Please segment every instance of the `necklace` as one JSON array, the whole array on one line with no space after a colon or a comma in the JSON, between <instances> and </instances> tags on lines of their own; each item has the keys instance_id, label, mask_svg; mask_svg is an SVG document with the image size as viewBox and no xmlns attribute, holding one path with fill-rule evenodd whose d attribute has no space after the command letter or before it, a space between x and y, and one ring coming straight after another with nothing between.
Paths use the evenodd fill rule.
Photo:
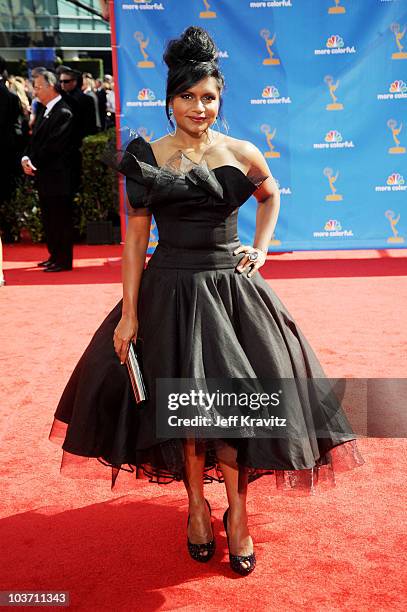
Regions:
<instances>
[{"instance_id":1,"label":"necklace","mask_svg":"<svg viewBox=\"0 0 407 612\"><path fill-rule=\"evenodd\" d=\"M218 137L219 133L218 132L216 136L209 140L209 141L203 148L197 151L196 150L192 148L191 151L187 149L179 147L177 148L177 152L181 153L191 161L194 163L200 163L202 160L207 150L213 145L215 141ZM195 162L194 160L189 157L190 153L190 152L197 153L201 154L201 156L199 162ZM176 143L172 143L176 146L177 146Z\"/></svg>"},{"instance_id":2,"label":"necklace","mask_svg":"<svg viewBox=\"0 0 407 612\"><path fill-rule=\"evenodd\" d=\"M197 162L190 158L188 154L181 148L177 147L176 143L172 143L174 146L175 150L163 163L159 163L156 155L151 144L152 143L148 143L154 158L156 166L160 168L164 167L170 160L173 160L178 157L182 158L183 157L191 163L196 165L200 164L205 156L206 152L210 147L219 137L219 132L216 132L216 137L211 139L207 144L207 146L203 148L200 160Z\"/></svg>"}]
</instances>

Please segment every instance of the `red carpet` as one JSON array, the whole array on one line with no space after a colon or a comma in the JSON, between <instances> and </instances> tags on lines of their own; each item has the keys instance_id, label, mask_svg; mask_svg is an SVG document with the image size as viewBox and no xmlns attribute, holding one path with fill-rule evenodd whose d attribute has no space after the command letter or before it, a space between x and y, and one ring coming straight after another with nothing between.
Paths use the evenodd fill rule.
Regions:
<instances>
[{"instance_id":1,"label":"red carpet","mask_svg":"<svg viewBox=\"0 0 407 612\"><path fill-rule=\"evenodd\" d=\"M72 610L198 610L337 611L406 610L406 441L394 439L362 439L357 442L366 464L337 477L337 487L311 497L291 498L276 493L272 477L265 477L250 485L249 501L250 523L258 560L257 568L248 578L239 578L228 569L226 540L220 520L227 503L223 485L211 484L205 490L214 511L217 552L208 566L195 563L188 556L186 546L186 497L181 483L161 487L140 481L129 495L125 482L132 474L119 474L117 493L110 494L110 470L106 467L106 480L72 480L59 475L60 449L47 440L55 406L71 371L97 326L121 297L120 272L121 246L75 246L74 271L45 275L35 264L48 256L43 246L7 245L4 249L5 286L0 288L2 365L1 388L2 483L1 532L1 590L69 590ZM405 250L392 251L306 252L271 256L261 272L298 321L330 377L406 378L407 368L407 271Z\"/></svg>"}]
</instances>

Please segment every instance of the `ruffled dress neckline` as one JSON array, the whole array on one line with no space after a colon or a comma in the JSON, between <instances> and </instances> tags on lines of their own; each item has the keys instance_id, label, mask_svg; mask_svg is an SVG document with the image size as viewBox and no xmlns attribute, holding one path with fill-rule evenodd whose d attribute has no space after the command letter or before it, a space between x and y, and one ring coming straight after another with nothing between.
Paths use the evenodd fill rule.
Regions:
<instances>
[{"instance_id":1,"label":"ruffled dress neckline","mask_svg":"<svg viewBox=\"0 0 407 612\"><path fill-rule=\"evenodd\" d=\"M210 145L205 150L200 160L197 162L190 158L183 150L179 148L160 166L158 162L152 146L149 140L145 139L140 133L134 140L140 142L149 149L152 159L157 170L174 170L179 161L180 168L177 174L187 176L191 170L195 171L200 167L206 175L206 173L215 175L217 171L221 172L225 169L230 169L235 172L241 177L247 181L250 186L255 186L255 191L268 176L254 169L246 174L241 168L236 165L228 163L223 163L217 166L210 167L206 160L208 153L216 144ZM185 172L182 172L182 167L186 168ZM242 160L247 158L241 155ZM228 151L233 151L231 146Z\"/></svg>"}]
</instances>

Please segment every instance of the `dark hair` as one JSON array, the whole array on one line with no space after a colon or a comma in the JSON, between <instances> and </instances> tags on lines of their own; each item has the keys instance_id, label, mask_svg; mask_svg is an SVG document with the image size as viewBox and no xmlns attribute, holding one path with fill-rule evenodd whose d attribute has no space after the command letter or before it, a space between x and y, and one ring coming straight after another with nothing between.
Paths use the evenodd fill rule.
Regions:
<instances>
[{"instance_id":1,"label":"dark hair","mask_svg":"<svg viewBox=\"0 0 407 612\"><path fill-rule=\"evenodd\" d=\"M65 65L61 64L56 68L56 73L58 76L63 73L67 71L71 71L71 68Z\"/></svg>"},{"instance_id":2,"label":"dark hair","mask_svg":"<svg viewBox=\"0 0 407 612\"><path fill-rule=\"evenodd\" d=\"M65 65L60 65L57 69L56 71L59 78L62 74L67 74L69 77L77 82L77 87L81 88L82 86L83 81L82 77L82 73L77 70Z\"/></svg>"},{"instance_id":3,"label":"dark hair","mask_svg":"<svg viewBox=\"0 0 407 612\"><path fill-rule=\"evenodd\" d=\"M171 124L174 128L169 111L169 104L172 97L186 90L201 80L208 77L215 77L220 94L226 85L219 67L217 58L218 52L215 43L207 31L198 26L189 26L178 39L173 39L168 42L164 53L163 58L169 69L167 78L166 97L166 114ZM219 115L222 105L222 98L220 97Z\"/></svg>"}]
</instances>

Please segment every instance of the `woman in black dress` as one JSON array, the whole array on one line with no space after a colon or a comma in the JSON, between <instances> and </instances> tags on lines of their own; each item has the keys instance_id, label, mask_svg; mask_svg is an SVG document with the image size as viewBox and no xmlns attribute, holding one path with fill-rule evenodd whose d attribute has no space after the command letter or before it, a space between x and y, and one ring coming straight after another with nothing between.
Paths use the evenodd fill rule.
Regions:
<instances>
[{"instance_id":1,"label":"woman in black dress","mask_svg":"<svg viewBox=\"0 0 407 612\"><path fill-rule=\"evenodd\" d=\"M262 154L253 144L227 136L212 128L219 116L224 80L217 63L216 47L205 29L188 27L179 39L169 42L164 57L169 68L166 105L170 133L150 143L139 135L110 163L126 176L128 224L123 255L123 297L100 325L69 379L54 416L50 439L63 442L62 467L80 457L95 458L112 469L112 489L120 469L157 483L184 481L189 501L187 540L189 553L196 561L207 562L215 551L210 506L204 496L204 483L225 482L229 506L224 515L231 569L244 575L254 570L256 559L249 530L246 503L248 483L264 475L274 475L278 491L314 492L316 482L333 482L334 468L347 469L362 464L353 433L344 414L334 398L325 394L320 401L318 381L326 378L317 357L284 305L260 274L279 213L279 191ZM225 438L156 436L156 379L269 379L308 380L307 386L297 385L285 413L292 431L282 438L247 435ZM130 341L135 340L149 396L136 406L125 363ZM237 233L237 210L253 194L258 202L254 245L241 245ZM146 268L145 263L152 213L157 224L160 240Z\"/></svg>"}]
</instances>

